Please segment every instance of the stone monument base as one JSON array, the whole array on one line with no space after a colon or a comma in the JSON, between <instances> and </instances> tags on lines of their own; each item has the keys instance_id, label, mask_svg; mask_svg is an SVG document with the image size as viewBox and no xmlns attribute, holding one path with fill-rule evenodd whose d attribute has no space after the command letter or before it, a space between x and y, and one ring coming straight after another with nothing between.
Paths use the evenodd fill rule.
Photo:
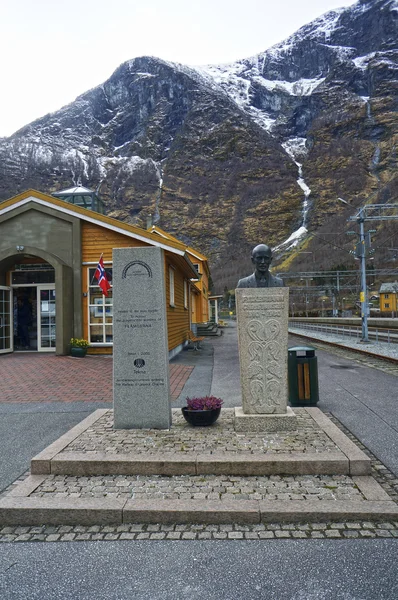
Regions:
<instances>
[{"instance_id":1,"label":"stone monument base","mask_svg":"<svg viewBox=\"0 0 398 600\"><path fill-rule=\"evenodd\" d=\"M290 431L298 429L297 417L294 413L291 407L287 406L285 414L245 414L242 407L235 407L234 426L236 432L257 432L266 431L271 432L286 431Z\"/></svg>"}]
</instances>

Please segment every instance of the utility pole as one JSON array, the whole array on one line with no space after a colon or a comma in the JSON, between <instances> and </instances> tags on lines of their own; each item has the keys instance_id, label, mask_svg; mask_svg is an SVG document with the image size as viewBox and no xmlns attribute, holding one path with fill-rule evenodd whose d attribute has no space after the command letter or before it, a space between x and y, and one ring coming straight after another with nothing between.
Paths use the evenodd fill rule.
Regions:
<instances>
[{"instance_id":1,"label":"utility pole","mask_svg":"<svg viewBox=\"0 0 398 600\"><path fill-rule=\"evenodd\" d=\"M358 214L357 220L360 226L360 233L359 256L361 263L361 291L360 295L361 307L362 331L362 341L366 343L369 342L368 333L368 316L369 312L367 288L366 283L366 248L365 239L364 222L365 220L363 208L361 208Z\"/></svg>"},{"instance_id":2,"label":"utility pole","mask_svg":"<svg viewBox=\"0 0 398 600\"><path fill-rule=\"evenodd\" d=\"M376 232L372 229L365 234L364 227L364 221L387 220L398 220L398 203L394 204L382 204L366 205L359 209L357 215L349 218L348 221L356 221L360 225L359 244L357 244L355 253L356 257L360 259L361 275L361 291L360 295L361 307L362 329L362 342L369 342L368 335L368 322L369 308L367 295L366 276L366 259L367 249L370 245L370 233ZM347 204L343 199L340 200ZM346 232L349 233L356 233L354 232Z\"/></svg>"},{"instance_id":3,"label":"utility pole","mask_svg":"<svg viewBox=\"0 0 398 600\"><path fill-rule=\"evenodd\" d=\"M370 245L370 233L376 230L371 230L365 236L364 222L366 221L364 208L360 208L358 214L354 217L352 217L348 220L355 220L359 225L360 230L359 234L359 243L356 244L355 255L360 261L361 288L360 295L361 310L362 330L362 336L361 341L365 343L369 343L368 330L368 320L369 310L366 277L366 259L367 251ZM348 234L358 235L355 231L349 231Z\"/></svg>"}]
</instances>

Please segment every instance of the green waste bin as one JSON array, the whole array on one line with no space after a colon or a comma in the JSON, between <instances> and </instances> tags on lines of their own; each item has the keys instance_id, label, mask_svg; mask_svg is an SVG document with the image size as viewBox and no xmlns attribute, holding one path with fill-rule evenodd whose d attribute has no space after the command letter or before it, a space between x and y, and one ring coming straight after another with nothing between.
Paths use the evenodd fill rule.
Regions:
<instances>
[{"instance_id":1,"label":"green waste bin","mask_svg":"<svg viewBox=\"0 0 398 600\"><path fill-rule=\"evenodd\" d=\"M315 406L319 399L317 359L315 355L315 349L311 347L298 346L296 347L288 348L288 377L289 401L292 406Z\"/></svg>"}]
</instances>

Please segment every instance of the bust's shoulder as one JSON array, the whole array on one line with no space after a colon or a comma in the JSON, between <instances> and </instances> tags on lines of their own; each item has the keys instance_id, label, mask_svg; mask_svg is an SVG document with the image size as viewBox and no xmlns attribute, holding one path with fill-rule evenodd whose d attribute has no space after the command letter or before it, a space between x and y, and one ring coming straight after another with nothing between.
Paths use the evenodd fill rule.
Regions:
<instances>
[{"instance_id":1,"label":"bust's shoulder","mask_svg":"<svg viewBox=\"0 0 398 600\"><path fill-rule=\"evenodd\" d=\"M270 272L269 277L270 277L269 281L272 287L284 287L284 284L283 279L280 278L276 276L273 276Z\"/></svg>"},{"instance_id":2,"label":"bust's shoulder","mask_svg":"<svg viewBox=\"0 0 398 600\"><path fill-rule=\"evenodd\" d=\"M255 278L254 274L252 274L247 277L243 278L238 281L237 288L242 288L255 287Z\"/></svg>"}]
</instances>

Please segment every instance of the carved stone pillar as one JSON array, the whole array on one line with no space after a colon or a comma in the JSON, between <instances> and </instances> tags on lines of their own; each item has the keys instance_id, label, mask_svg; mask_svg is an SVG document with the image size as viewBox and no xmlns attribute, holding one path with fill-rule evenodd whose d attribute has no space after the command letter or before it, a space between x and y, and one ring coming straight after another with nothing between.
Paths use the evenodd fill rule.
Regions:
<instances>
[{"instance_id":1,"label":"carved stone pillar","mask_svg":"<svg viewBox=\"0 0 398 600\"><path fill-rule=\"evenodd\" d=\"M289 288L240 288L236 290L236 299L240 364L243 407L235 409L235 429L242 431L267 431L290 430L297 428L297 420L291 408L287 406L288 391L287 386L288 318Z\"/></svg>"}]
</instances>

